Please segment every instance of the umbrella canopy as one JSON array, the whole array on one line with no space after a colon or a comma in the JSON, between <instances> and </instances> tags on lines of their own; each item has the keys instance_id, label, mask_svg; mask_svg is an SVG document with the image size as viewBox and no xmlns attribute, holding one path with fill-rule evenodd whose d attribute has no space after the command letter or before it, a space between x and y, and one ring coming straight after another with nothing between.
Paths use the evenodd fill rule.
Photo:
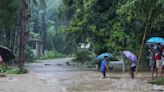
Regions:
<instances>
[{"instance_id":1,"label":"umbrella canopy","mask_svg":"<svg viewBox=\"0 0 164 92\"><path fill-rule=\"evenodd\" d=\"M106 55L107 57L112 58L112 54L110 53L103 53L99 55L95 58L99 60L103 60Z\"/></svg>"},{"instance_id":2,"label":"umbrella canopy","mask_svg":"<svg viewBox=\"0 0 164 92\"><path fill-rule=\"evenodd\" d=\"M3 61L7 62L15 58L15 57L11 50L6 47L0 45L0 55L2 56L3 60Z\"/></svg>"},{"instance_id":3,"label":"umbrella canopy","mask_svg":"<svg viewBox=\"0 0 164 92\"><path fill-rule=\"evenodd\" d=\"M153 37L149 38L146 42L147 43L159 43L164 44L164 38L158 37Z\"/></svg>"},{"instance_id":4,"label":"umbrella canopy","mask_svg":"<svg viewBox=\"0 0 164 92\"><path fill-rule=\"evenodd\" d=\"M123 53L126 57L132 61L137 62L137 59L136 54L135 56L132 52L128 51L123 51Z\"/></svg>"}]
</instances>

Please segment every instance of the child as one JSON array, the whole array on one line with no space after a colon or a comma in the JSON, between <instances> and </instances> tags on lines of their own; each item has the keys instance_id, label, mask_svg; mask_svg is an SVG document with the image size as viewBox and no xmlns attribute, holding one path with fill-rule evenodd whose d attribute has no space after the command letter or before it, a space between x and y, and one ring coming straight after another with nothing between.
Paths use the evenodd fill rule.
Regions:
<instances>
[{"instance_id":1,"label":"child","mask_svg":"<svg viewBox=\"0 0 164 92\"><path fill-rule=\"evenodd\" d=\"M106 76L106 73L108 69L107 62L109 58L107 57L109 56L105 56L103 61L101 63L101 71L103 75L102 79L103 77L103 80Z\"/></svg>"}]
</instances>

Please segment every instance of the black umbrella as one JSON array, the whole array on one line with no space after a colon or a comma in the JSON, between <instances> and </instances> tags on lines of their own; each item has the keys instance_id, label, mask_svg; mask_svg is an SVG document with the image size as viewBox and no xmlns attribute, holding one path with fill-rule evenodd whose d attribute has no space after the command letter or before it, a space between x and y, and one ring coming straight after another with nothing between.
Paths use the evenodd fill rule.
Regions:
<instances>
[{"instance_id":1,"label":"black umbrella","mask_svg":"<svg viewBox=\"0 0 164 92\"><path fill-rule=\"evenodd\" d=\"M0 45L0 54L2 57L4 62L7 62L15 58L15 57L11 50L8 48Z\"/></svg>"}]
</instances>

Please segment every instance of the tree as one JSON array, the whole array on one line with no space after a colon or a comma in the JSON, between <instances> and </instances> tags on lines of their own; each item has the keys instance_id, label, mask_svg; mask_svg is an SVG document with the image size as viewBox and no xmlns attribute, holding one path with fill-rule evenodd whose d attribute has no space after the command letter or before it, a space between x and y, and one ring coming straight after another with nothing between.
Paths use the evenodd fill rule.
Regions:
<instances>
[{"instance_id":1,"label":"tree","mask_svg":"<svg viewBox=\"0 0 164 92\"><path fill-rule=\"evenodd\" d=\"M158 36L159 35L160 37L161 31L162 30L160 30L163 25L161 25L164 21L164 0L132 0L134 1L128 0L125 4L121 5L120 9L118 10L118 14L125 18L128 22L129 24L133 22L137 22L143 25L140 29L141 29L141 35L143 35L143 37L140 50L139 55L138 61L140 61L141 56L143 47L146 37L148 37L152 35L153 31L159 32ZM147 35L148 33L152 34L148 36ZM144 29L144 33L143 31Z\"/></svg>"},{"instance_id":2,"label":"tree","mask_svg":"<svg viewBox=\"0 0 164 92\"><path fill-rule=\"evenodd\" d=\"M20 34L19 43L19 67L22 68L23 68L25 59L25 38L27 31L28 17L28 15L29 11L28 13L29 9L28 11L29 7L28 9L29 5L29 1L27 0L20 0L20 2L19 0L20 4L19 19L19 24L18 22Z\"/></svg>"},{"instance_id":3,"label":"tree","mask_svg":"<svg viewBox=\"0 0 164 92\"><path fill-rule=\"evenodd\" d=\"M5 46L9 48L15 52L16 54L16 50L18 43L18 35L17 35L18 33L16 25L17 26L18 13L19 5L18 0L10 1L12 0L1 0L0 7L0 30L1 34L0 35L1 37L0 44Z\"/></svg>"},{"instance_id":4,"label":"tree","mask_svg":"<svg viewBox=\"0 0 164 92\"><path fill-rule=\"evenodd\" d=\"M117 44L123 40L119 40L116 42L112 42L112 39L110 38L117 38L112 35L113 31L114 30L112 26L116 22L117 18L116 11L120 2L121 3L125 0L110 0L112 1L104 0L85 0L77 1L69 0L65 0L66 8L66 14L73 14L71 18L71 21L69 26L66 30L67 34L67 39L66 37L68 44L77 45L75 46L77 46L82 43L91 43L95 49L99 48L103 48L107 47L113 49L115 49L116 44L119 45ZM125 32L120 32L120 35L124 36L126 34L122 34ZM76 42L73 44L72 41ZM118 49L122 48L121 47L117 48ZM72 7L74 7L73 9L72 11Z\"/></svg>"}]
</instances>

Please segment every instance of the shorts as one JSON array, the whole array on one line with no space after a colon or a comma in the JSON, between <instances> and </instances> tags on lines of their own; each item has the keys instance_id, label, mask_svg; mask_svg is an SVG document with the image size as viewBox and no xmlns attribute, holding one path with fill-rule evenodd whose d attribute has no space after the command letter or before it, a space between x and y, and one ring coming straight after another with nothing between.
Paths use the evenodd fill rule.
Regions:
<instances>
[{"instance_id":1,"label":"shorts","mask_svg":"<svg viewBox=\"0 0 164 92\"><path fill-rule=\"evenodd\" d=\"M101 71L104 77L106 76L106 71Z\"/></svg>"},{"instance_id":2,"label":"shorts","mask_svg":"<svg viewBox=\"0 0 164 92\"><path fill-rule=\"evenodd\" d=\"M162 66L162 61L160 60L156 60L156 68L161 68Z\"/></svg>"},{"instance_id":3,"label":"shorts","mask_svg":"<svg viewBox=\"0 0 164 92\"><path fill-rule=\"evenodd\" d=\"M132 67L130 67L130 71L134 72L136 68L136 66Z\"/></svg>"}]
</instances>

